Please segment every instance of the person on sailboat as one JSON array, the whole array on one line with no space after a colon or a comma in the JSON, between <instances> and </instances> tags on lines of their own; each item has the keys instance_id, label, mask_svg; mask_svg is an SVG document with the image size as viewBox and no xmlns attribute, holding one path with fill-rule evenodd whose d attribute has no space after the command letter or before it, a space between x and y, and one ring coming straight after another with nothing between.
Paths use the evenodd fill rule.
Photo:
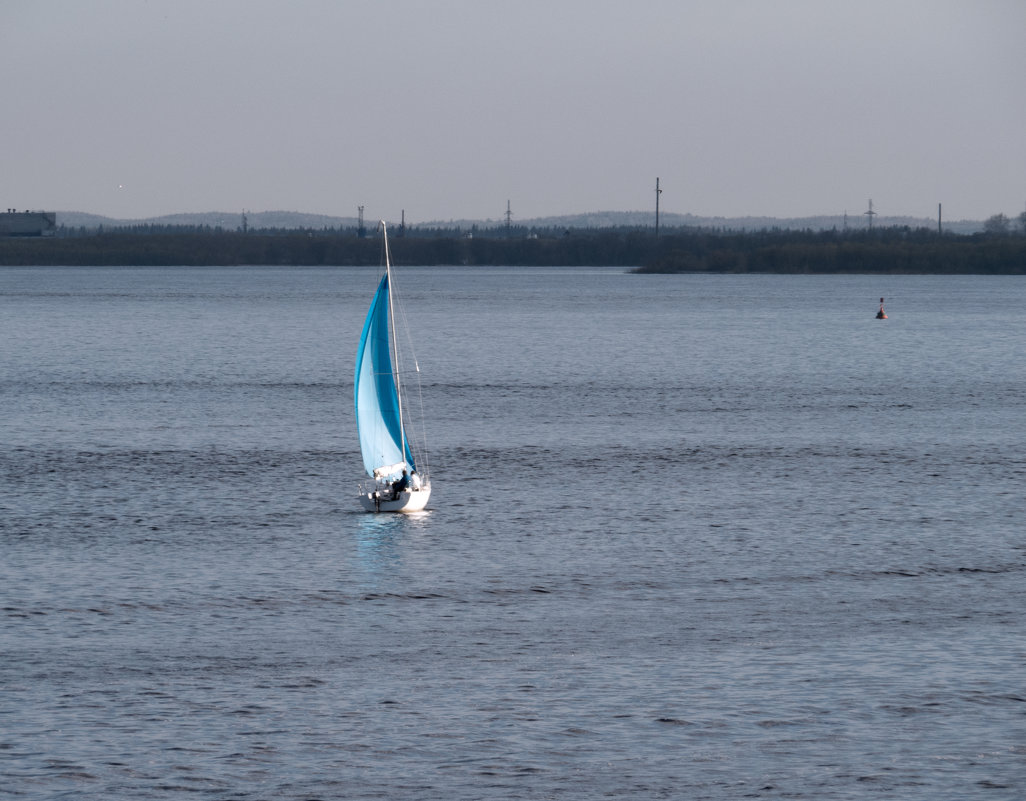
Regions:
<instances>
[{"instance_id":1,"label":"person on sailboat","mask_svg":"<svg viewBox=\"0 0 1026 801\"><path fill-rule=\"evenodd\" d=\"M410 480L410 487L415 491L420 490L422 486L422 482L420 476L416 470L411 473Z\"/></svg>"},{"instance_id":2,"label":"person on sailboat","mask_svg":"<svg viewBox=\"0 0 1026 801\"><path fill-rule=\"evenodd\" d=\"M401 478L392 483L393 498L398 499L401 492L407 489L410 485L410 481L408 473L404 468Z\"/></svg>"}]
</instances>

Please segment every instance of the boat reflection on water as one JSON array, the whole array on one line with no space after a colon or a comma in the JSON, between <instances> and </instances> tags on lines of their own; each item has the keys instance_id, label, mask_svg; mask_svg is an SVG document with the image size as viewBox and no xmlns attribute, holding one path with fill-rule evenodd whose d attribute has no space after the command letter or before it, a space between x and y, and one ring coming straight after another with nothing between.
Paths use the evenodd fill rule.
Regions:
<instances>
[{"instance_id":1,"label":"boat reflection on water","mask_svg":"<svg viewBox=\"0 0 1026 801\"><path fill-rule=\"evenodd\" d=\"M380 580L392 577L399 573L403 565L404 546L408 537L419 534L431 516L429 511L397 515L358 515L355 533L355 554L353 564L363 591L372 591L376 589Z\"/></svg>"}]
</instances>

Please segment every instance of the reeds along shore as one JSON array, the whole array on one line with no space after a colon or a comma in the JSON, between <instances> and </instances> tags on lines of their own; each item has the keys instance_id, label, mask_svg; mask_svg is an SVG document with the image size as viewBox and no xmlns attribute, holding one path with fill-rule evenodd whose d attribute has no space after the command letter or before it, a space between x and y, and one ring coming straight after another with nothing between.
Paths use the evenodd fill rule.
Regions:
<instances>
[{"instance_id":1,"label":"reeds along shore","mask_svg":"<svg viewBox=\"0 0 1026 801\"><path fill-rule=\"evenodd\" d=\"M741 232L683 229L662 230L657 239L652 229L583 229L530 231L515 228L474 231L471 236L459 231L411 232L390 242L394 263L410 265L540 266L619 266L641 273L700 272L1026 274L1026 234L951 235L920 229L895 228L853 232L780 230ZM237 232L218 230L146 233L129 230L40 238L0 238L0 265L106 266L377 265L381 260L380 239L343 230Z\"/></svg>"}]
</instances>

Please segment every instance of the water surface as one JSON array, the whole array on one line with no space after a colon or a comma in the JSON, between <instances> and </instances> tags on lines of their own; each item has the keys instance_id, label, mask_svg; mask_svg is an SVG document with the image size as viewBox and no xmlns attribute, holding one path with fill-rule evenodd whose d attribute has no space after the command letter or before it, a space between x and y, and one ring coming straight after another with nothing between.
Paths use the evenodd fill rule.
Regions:
<instances>
[{"instance_id":1,"label":"water surface","mask_svg":"<svg viewBox=\"0 0 1026 801\"><path fill-rule=\"evenodd\" d=\"M0 455L0 687L0 787L13 798L409 799L552 798L1015 799L1026 790L1024 441L1026 291L1020 277L631 275L604 269L407 269L397 277L419 358L433 488L431 513L409 519L363 514L353 495L361 470L352 414L352 359L377 272L363 269L4 269L0 270L0 399L5 413ZM891 319L873 319L882 294Z\"/></svg>"}]
</instances>

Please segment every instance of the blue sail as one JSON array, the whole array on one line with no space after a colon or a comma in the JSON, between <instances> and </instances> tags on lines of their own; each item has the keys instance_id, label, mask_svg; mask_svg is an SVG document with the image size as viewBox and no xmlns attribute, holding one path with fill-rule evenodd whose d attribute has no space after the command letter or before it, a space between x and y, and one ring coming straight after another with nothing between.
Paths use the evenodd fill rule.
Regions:
<instances>
[{"instance_id":1,"label":"blue sail","mask_svg":"<svg viewBox=\"0 0 1026 801\"><path fill-rule=\"evenodd\" d=\"M387 273L381 280L372 302L363 328L356 360L354 397L357 425L363 461L368 475L379 477L399 472L407 465L412 472L415 468L408 441L404 437L400 420L399 401L392 366L389 339L389 281ZM379 468L395 467L384 474Z\"/></svg>"}]
</instances>

